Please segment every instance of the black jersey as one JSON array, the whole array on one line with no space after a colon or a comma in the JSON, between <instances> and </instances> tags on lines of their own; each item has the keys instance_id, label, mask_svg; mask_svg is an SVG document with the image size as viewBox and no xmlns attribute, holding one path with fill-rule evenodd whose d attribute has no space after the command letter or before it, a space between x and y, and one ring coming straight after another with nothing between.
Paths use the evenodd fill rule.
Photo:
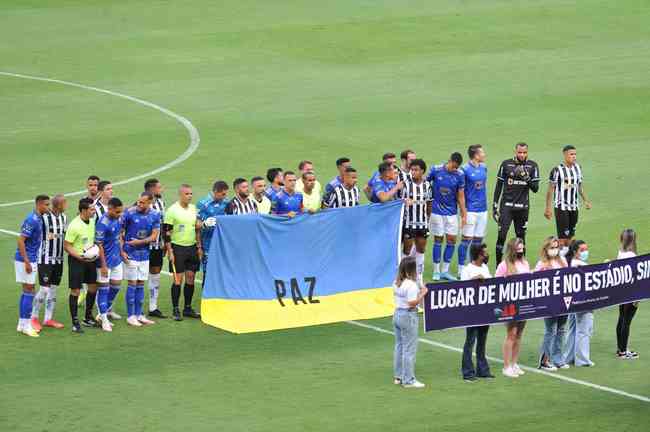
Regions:
<instances>
[{"instance_id":1,"label":"black jersey","mask_svg":"<svg viewBox=\"0 0 650 432\"><path fill-rule=\"evenodd\" d=\"M519 161L516 157L502 162L498 171L493 203L495 208L500 205L502 207L507 207L515 209L529 209L529 191L538 192L540 177L537 163L531 160Z\"/></svg>"}]
</instances>

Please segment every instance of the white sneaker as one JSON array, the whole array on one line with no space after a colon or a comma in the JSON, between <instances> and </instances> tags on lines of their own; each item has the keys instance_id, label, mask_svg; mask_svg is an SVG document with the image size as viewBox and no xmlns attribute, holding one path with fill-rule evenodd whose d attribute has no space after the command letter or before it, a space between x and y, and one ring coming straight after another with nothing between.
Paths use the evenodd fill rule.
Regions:
<instances>
[{"instance_id":1,"label":"white sneaker","mask_svg":"<svg viewBox=\"0 0 650 432\"><path fill-rule=\"evenodd\" d=\"M107 316L111 319L115 320L119 320L122 319L122 316L118 314L111 310L109 312L108 310Z\"/></svg>"},{"instance_id":2,"label":"white sneaker","mask_svg":"<svg viewBox=\"0 0 650 432\"><path fill-rule=\"evenodd\" d=\"M132 326L139 327L143 325L138 321L138 320L136 316L131 316L127 318L127 324L131 325Z\"/></svg>"},{"instance_id":3,"label":"white sneaker","mask_svg":"<svg viewBox=\"0 0 650 432\"><path fill-rule=\"evenodd\" d=\"M102 321L101 319L101 324L102 330L108 332L112 332L112 325L108 319L103 319Z\"/></svg>"},{"instance_id":4,"label":"white sneaker","mask_svg":"<svg viewBox=\"0 0 650 432\"><path fill-rule=\"evenodd\" d=\"M543 364L539 366L539 370L540 369L550 372L554 372L557 371L557 367L553 366L555 365L545 364Z\"/></svg>"},{"instance_id":5,"label":"white sneaker","mask_svg":"<svg viewBox=\"0 0 650 432\"><path fill-rule=\"evenodd\" d=\"M416 380L409 384L403 384L402 386L405 388L424 388L425 386L425 384L420 382Z\"/></svg>"},{"instance_id":6,"label":"white sneaker","mask_svg":"<svg viewBox=\"0 0 650 432\"><path fill-rule=\"evenodd\" d=\"M394 377L393 380L393 384L396 385L400 385L401 383L401 379L397 377Z\"/></svg>"},{"instance_id":7,"label":"white sneaker","mask_svg":"<svg viewBox=\"0 0 650 432\"><path fill-rule=\"evenodd\" d=\"M520 376L524 375L525 373L525 371L521 369L519 365L515 363L513 367L514 372Z\"/></svg>"},{"instance_id":8,"label":"white sneaker","mask_svg":"<svg viewBox=\"0 0 650 432\"><path fill-rule=\"evenodd\" d=\"M569 369L570 367L571 366L567 363L564 364L560 366L557 366L559 370L560 369Z\"/></svg>"},{"instance_id":9,"label":"white sneaker","mask_svg":"<svg viewBox=\"0 0 650 432\"><path fill-rule=\"evenodd\" d=\"M518 378L519 376L519 374L515 371L513 367L508 367L510 368L504 368L502 369L502 373L505 377L514 378Z\"/></svg>"},{"instance_id":10,"label":"white sneaker","mask_svg":"<svg viewBox=\"0 0 650 432\"><path fill-rule=\"evenodd\" d=\"M137 317L138 322L139 322L144 325L148 325L155 324L155 321L150 320L145 317L144 315L141 315Z\"/></svg>"}]
</instances>

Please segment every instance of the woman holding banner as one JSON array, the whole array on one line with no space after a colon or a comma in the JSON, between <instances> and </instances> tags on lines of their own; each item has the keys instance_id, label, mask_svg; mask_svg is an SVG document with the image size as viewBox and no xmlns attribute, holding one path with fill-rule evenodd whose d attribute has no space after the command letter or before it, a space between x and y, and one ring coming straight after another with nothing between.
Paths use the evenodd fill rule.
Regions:
<instances>
[{"instance_id":1,"label":"woman holding banner","mask_svg":"<svg viewBox=\"0 0 650 432\"><path fill-rule=\"evenodd\" d=\"M593 311L586 311L569 315L568 322L568 335L564 357L564 361L569 364L573 363L577 367L591 367L596 364L590 360L590 340L593 330ZM575 240L570 245L566 258L570 267L579 267L587 265L589 254L588 244L581 240Z\"/></svg>"},{"instance_id":2,"label":"woman holding banner","mask_svg":"<svg viewBox=\"0 0 650 432\"><path fill-rule=\"evenodd\" d=\"M559 368L564 369L569 368L569 365L565 363L563 353L564 338L567 319L567 315L544 318L545 330L543 342L540 348L540 355L538 368L548 371L555 371ZM567 263L565 259L560 256L560 245L559 241L556 237L552 236L546 239L543 244L540 253L540 259L535 268L535 272L557 269L567 267Z\"/></svg>"},{"instance_id":3,"label":"woman holding banner","mask_svg":"<svg viewBox=\"0 0 650 432\"><path fill-rule=\"evenodd\" d=\"M516 378L524 374L524 371L519 367L518 362L522 337L526 322L513 320L506 323L507 332L505 340L503 344L503 351L504 367L502 372L505 377ZM525 245L523 240L519 238L513 238L506 244L506 251L504 259L498 266L495 273L495 277L504 277L519 274L530 273L530 267L528 262L525 257Z\"/></svg>"},{"instance_id":4,"label":"woman holding banner","mask_svg":"<svg viewBox=\"0 0 650 432\"><path fill-rule=\"evenodd\" d=\"M639 357L638 353L633 351L629 351L628 346L628 342L631 323L638 309L638 302L619 305L619 316L617 326L617 357L624 360L635 359ZM620 240L621 245L618 254L617 259L622 259L635 257L637 253L636 234L634 230L630 229L626 229L621 233Z\"/></svg>"},{"instance_id":5,"label":"woman holding banner","mask_svg":"<svg viewBox=\"0 0 650 432\"><path fill-rule=\"evenodd\" d=\"M424 388L424 384L416 380L414 373L418 335L419 320L417 308L427 292L427 288L418 284L417 267L415 257L405 257L400 264L396 281L393 286L395 307L393 320L395 335L394 364L394 384L400 384L405 388Z\"/></svg>"}]
</instances>

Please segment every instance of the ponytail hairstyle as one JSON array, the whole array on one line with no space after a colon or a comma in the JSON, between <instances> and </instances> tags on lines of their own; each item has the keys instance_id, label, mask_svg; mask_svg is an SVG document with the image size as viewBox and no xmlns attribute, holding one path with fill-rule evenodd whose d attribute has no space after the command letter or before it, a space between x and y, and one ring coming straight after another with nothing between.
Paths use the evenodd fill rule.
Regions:
<instances>
[{"instance_id":1,"label":"ponytail hairstyle","mask_svg":"<svg viewBox=\"0 0 650 432\"><path fill-rule=\"evenodd\" d=\"M567 263L570 268L572 262L574 258L575 259L581 246L586 243L582 240L575 240L570 243L568 251L565 257L567 261Z\"/></svg>"},{"instance_id":2,"label":"ponytail hairstyle","mask_svg":"<svg viewBox=\"0 0 650 432\"><path fill-rule=\"evenodd\" d=\"M621 233L620 237L621 249L620 247L621 252L632 252L637 253L637 235L633 229L626 229Z\"/></svg>"},{"instance_id":3,"label":"ponytail hairstyle","mask_svg":"<svg viewBox=\"0 0 650 432\"><path fill-rule=\"evenodd\" d=\"M397 287L400 287L403 282L408 279L415 281L417 280L417 268L415 258L410 256L408 256L403 258L399 265L398 274L395 283Z\"/></svg>"}]
</instances>

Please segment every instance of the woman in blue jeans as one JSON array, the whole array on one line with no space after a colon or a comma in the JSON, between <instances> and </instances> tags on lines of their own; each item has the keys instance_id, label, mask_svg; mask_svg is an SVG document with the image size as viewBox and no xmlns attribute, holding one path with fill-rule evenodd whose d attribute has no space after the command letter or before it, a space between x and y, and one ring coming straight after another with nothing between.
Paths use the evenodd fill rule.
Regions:
<instances>
[{"instance_id":1,"label":"woman in blue jeans","mask_svg":"<svg viewBox=\"0 0 650 432\"><path fill-rule=\"evenodd\" d=\"M394 384L400 384L405 388L424 388L424 384L416 380L414 372L418 337L419 321L417 307L427 292L427 288L418 284L417 269L415 257L405 257L400 264L397 277L393 286L395 307L393 320L395 335L394 364Z\"/></svg>"}]
</instances>

